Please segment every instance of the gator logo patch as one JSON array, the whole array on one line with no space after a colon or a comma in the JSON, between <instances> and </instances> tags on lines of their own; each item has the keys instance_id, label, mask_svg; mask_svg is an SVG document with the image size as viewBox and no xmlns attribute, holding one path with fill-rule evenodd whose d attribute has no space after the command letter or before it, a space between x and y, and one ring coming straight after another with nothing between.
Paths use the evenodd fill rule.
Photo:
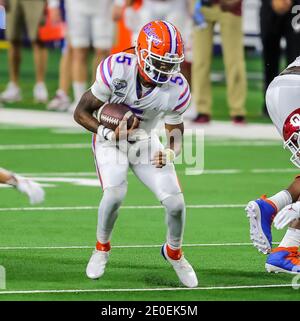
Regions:
<instances>
[{"instance_id":1,"label":"gator logo patch","mask_svg":"<svg viewBox=\"0 0 300 321\"><path fill-rule=\"evenodd\" d=\"M114 94L115 94L120 97L124 97L125 96L125 92L127 87L127 82L124 80L122 80L117 78L113 80Z\"/></svg>"}]
</instances>

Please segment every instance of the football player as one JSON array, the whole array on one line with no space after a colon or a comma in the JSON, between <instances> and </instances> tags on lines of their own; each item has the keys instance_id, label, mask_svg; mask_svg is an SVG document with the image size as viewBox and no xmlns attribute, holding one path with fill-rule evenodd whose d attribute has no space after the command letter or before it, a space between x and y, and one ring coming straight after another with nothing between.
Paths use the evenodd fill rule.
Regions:
<instances>
[{"instance_id":1,"label":"football player","mask_svg":"<svg viewBox=\"0 0 300 321\"><path fill-rule=\"evenodd\" d=\"M2 168L0 168L0 184L5 184L13 186L15 188L22 193L26 194L28 197L31 204L36 204L40 203L44 201L45 193L41 186L37 183L29 179L16 174L10 172Z\"/></svg>"},{"instance_id":2,"label":"football player","mask_svg":"<svg viewBox=\"0 0 300 321\"><path fill-rule=\"evenodd\" d=\"M297 176L289 187L268 198L264 196L254 201L249 202L246 208L247 215L250 222L250 236L255 247L261 252L265 254L269 253L265 266L268 272L277 272L300 273L300 259L298 251L300 244L300 175ZM273 122L284 141L284 148L289 150L292 154L290 160L296 167L300 168L300 57L299 57L291 64L278 76L272 81L267 90L266 95L266 103L269 114ZM274 220L274 226L278 229L282 229L288 226L287 232L277 248L272 249L272 241L271 226Z\"/></svg>"},{"instance_id":3,"label":"football player","mask_svg":"<svg viewBox=\"0 0 300 321\"><path fill-rule=\"evenodd\" d=\"M99 206L96 248L91 257L86 270L87 276L92 279L100 278L103 274L109 257L111 247L110 243L112 231L117 218L119 209L127 191L127 175L129 167L138 178L154 193L165 209L168 230L166 243L162 246L161 253L166 260L172 265L181 282L188 287L196 287L198 283L197 277L192 267L183 255L182 248L182 243L185 220L185 201L176 174L173 162L176 156L181 152L182 138L184 127L182 114L189 106L191 97L189 85L186 80L180 72L180 65L184 60L183 43L180 33L176 27L167 21L154 21L145 25L140 31L135 49L135 54L123 52L110 56L101 62L97 70L96 81L88 91L82 97L74 113L75 120L84 127L93 133L93 147L97 171L103 190L103 195ZM119 139L120 125L115 132L102 126L92 114L106 102L127 104L139 119L139 131L131 131L135 124L128 131L129 150L133 150L142 158L138 162L116 144L114 139ZM163 146L153 131L160 119L164 121L167 135L172 131L178 133L170 138L169 146Z\"/></svg>"}]
</instances>

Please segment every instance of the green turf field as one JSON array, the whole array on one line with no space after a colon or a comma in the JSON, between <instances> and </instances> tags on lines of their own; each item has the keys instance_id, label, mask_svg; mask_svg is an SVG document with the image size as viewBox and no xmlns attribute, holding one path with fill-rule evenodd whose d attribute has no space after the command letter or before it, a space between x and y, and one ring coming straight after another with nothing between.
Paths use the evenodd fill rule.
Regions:
<instances>
[{"instance_id":1,"label":"green turf field","mask_svg":"<svg viewBox=\"0 0 300 321\"><path fill-rule=\"evenodd\" d=\"M184 164L177 167L188 208L184 244L185 255L193 265L198 276L200 289L175 289L180 286L174 271L160 256L160 245L164 242L166 230L163 211L154 197L133 175L129 174L129 191L120 213L113 236L111 257L105 274L100 280L92 281L85 276L85 269L95 242L97 207L102 193L98 186L75 185L82 179L95 182L96 178L91 150L88 146L91 140L90 134L66 132L49 129L12 128L2 126L0 140L1 166L36 177L46 185L47 201L39 207L29 207L26 197L9 188L0 188L0 264L6 268L7 278L6 290L0 290L0 300L299 300L300 292L289 287L281 287L292 283L291 275L270 275L264 271L265 256L258 253L249 243L248 224L243 207L248 201L264 193L272 194L286 186L297 172L288 161L289 154L283 151L279 142L266 142L257 147L252 141L207 140L205 146L205 171L204 175L186 176ZM274 240L279 242L284 232L274 231ZM63 144L71 144L67 149Z\"/></svg>"}]
</instances>

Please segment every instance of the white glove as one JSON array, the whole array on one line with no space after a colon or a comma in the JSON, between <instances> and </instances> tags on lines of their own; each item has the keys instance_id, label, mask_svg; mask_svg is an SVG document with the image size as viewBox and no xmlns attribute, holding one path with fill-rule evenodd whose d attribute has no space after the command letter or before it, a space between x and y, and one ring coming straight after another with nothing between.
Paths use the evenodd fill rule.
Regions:
<instances>
[{"instance_id":1,"label":"white glove","mask_svg":"<svg viewBox=\"0 0 300 321\"><path fill-rule=\"evenodd\" d=\"M33 181L23 177L19 176L15 176L16 182L17 180L16 188L21 192L25 194L29 197L30 203L31 205L37 204L43 202L45 197L45 193L41 186L37 183Z\"/></svg>"},{"instance_id":2,"label":"white glove","mask_svg":"<svg viewBox=\"0 0 300 321\"><path fill-rule=\"evenodd\" d=\"M106 140L111 141L113 141L115 137L114 131L108 128L103 126L104 125L101 125L98 127L97 134L98 135Z\"/></svg>"},{"instance_id":3,"label":"white glove","mask_svg":"<svg viewBox=\"0 0 300 321\"><path fill-rule=\"evenodd\" d=\"M283 208L276 216L274 220L274 226L278 229L282 229L290 223L295 220L300 218L300 202L296 202Z\"/></svg>"}]
</instances>

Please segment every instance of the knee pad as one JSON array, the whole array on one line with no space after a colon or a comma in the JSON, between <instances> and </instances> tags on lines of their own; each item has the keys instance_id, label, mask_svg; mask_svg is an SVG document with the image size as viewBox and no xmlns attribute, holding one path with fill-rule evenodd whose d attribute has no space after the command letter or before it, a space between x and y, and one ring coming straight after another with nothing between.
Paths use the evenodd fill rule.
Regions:
<instances>
[{"instance_id":1,"label":"knee pad","mask_svg":"<svg viewBox=\"0 0 300 321\"><path fill-rule=\"evenodd\" d=\"M181 213L185 212L185 205L184 198L182 193L177 193L179 194L172 195L168 197L164 200L162 202L163 206L165 207L169 214L173 215L177 215Z\"/></svg>"}]
</instances>

